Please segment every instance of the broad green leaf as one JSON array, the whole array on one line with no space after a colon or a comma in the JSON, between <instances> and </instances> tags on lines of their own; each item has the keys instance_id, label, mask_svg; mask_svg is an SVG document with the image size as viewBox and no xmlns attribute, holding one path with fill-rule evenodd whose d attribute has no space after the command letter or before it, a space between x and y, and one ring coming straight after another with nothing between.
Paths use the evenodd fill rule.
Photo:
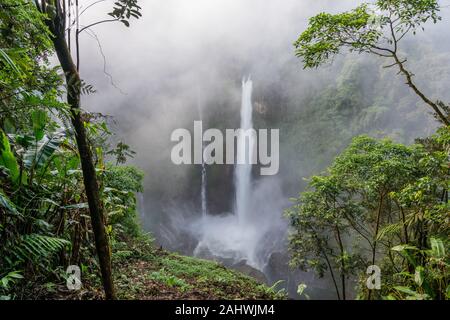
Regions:
<instances>
[{"instance_id":1,"label":"broad green leaf","mask_svg":"<svg viewBox=\"0 0 450 320\"><path fill-rule=\"evenodd\" d=\"M418 293L412 290L408 287L402 286L395 286L394 289L403 293L405 293L412 296L416 296L417 294Z\"/></svg>"},{"instance_id":2,"label":"broad green leaf","mask_svg":"<svg viewBox=\"0 0 450 320\"><path fill-rule=\"evenodd\" d=\"M422 285L424 281L424 268L420 266L415 269L415 273L414 280L418 286L422 286Z\"/></svg>"},{"instance_id":3,"label":"broad green leaf","mask_svg":"<svg viewBox=\"0 0 450 320\"><path fill-rule=\"evenodd\" d=\"M4 62L4 64L10 66L15 72L19 74L20 72L19 68L18 68L14 62L9 56L4 49L0 48L0 61Z\"/></svg>"},{"instance_id":4,"label":"broad green leaf","mask_svg":"<svg viewBox=\"0 0 450 320\"><path fill-rule=\"evenodd\" d=\"M5 209L9 212L15 214L19 214L15 205L9 198L9 197L5 195L1 190L0 192L0 207L6 208Z\"/></svg>"},{"instance_id":5,"label":"broad green leaf","mask_svg":"<svg viewBox=\"0 0 450 320\"><path fill-rule=\"evenodd\" d=\"M64 138L64 134L58 133L50 137L46 136L40 141L36 143L26 151L23 158L24 166L28 169L33 170L37 170L45 166L47 162L59 147L62 142Z\"/></svg>"},{"instance_id":6,"label":"broad green leaf","mask_svg":"<svg viewBox=\"0 0 450 320\"><path fill-rule=\"evenodd\" d=\"M18 182L20 174L18 163L16 158L12 151L7 135L0 129L0 165L6 167L9 171L11 178L14 183Z\"/></svg>"},{"instance_id":7,"label":"broad green leaf","mask_svg":"<svg viewBox=\"0 0 450 320\"><path fill-rule=\"evenodd\" d=\"M430 240L431 246L431 250L433 257L438 258L444 258L446 255L445 248L444 244L442 240L437 238L431 238Z\"/></svg>"},{"instance_id":8,"label":"broad green leaf","mask_svg":"<svg viewBox=\"0 0 450 320\"><path fill-rule=\"evenodd\" d=\"M32 118L33 130L35 137L36 141L40 141L44 136L44 131L47 121L47 115L46 111L42 110L34 110L32 113Z\"/></svg>"},{"instance_id":9,"label":"broad green leaf","mask_svg":"<svg viewBox=\"0 0 450 320\"><path fill-rule=\"evenodd\" d=\"M9 273L8 272L7 277L17 279L22 279L24 278L23 275L20 274L20 271L13 271Z\"/></svg>"},{"instance_id":10,"label":"broad green leaf","mask_svg":"<svg viewBox=\"0 0 450 320\"><path fill-rule=\"evenodd\" d=\"M420 250L417 247L409 245L398 245L393 247L392 246L391 250L399 252L402 252L406 250Z\"/></svg>"},{"instance_id":11,"label":"broad green leaf","mask_svg":"<svg viewBox=\"0 0 450 320\"><path fill-rule=\"evenodd\" d=\"M414 255L409 252L411 250L416 251L420 250L417 247L409 245L399 245L392 248L390 249L393 251L399 252L401 254L407 259L409 263L415 267L417 266L417 263L415 258Z\"/></svg>"}]
</instances>

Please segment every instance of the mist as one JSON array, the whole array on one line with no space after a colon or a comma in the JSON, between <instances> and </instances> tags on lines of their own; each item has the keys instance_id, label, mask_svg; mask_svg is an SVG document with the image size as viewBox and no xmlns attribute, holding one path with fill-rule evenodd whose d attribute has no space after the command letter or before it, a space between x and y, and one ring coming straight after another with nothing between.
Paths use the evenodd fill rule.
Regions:
<instances>
[{"instance_id":1,"label":"mist","mask_svg":"<svg viewBox=\"0 0 450 320\"><path fill-rule=\"evenodd\" d=\"M264 273L268 282L274 283L282 274L270 262L272 253L282 253L285 260L288 223L283 216L283 210L290 205L290 199L305 187L304 178L322 171L339 150L324 146L326 155L323 164L311 159L308 145L292 146L286 129L280 128L280 173L274 177L261 177L253 172L254 182L250 205L255 227L244 230L236 229L232 214L234 205L233 165L208 166L207 197L209 218L201 220L201 165L176 166L170 161L172 131L178 128L192 129L194 120L202 118L205 128L239 128L239 113L241 102L241 81L243 76L251 75L254 87L253 102L255 127L278 128L289 121L289 114L301 112L308 99L329 87L348 83L339 74L352 63L357 63L368 71L359 77L362 90L372 90L372 79L393 77L400 88L403 83L394 70L384 70L378 58L351 55L338 57L333 63L316 70L304 70L301 61L295 57L292 44L307 25L309 17L322 11L337 12L352 8L363 1L251 0L194 0L151 0L141 2L143 17L126 28L117 24L102 24L83 34L81 41L81 77L97 89L97 94L83 97L83 108L111 116L115 119L111 124L117 134L115 138L128 144L138 153L130 162L145 170L145 190L140 199L140 216L145 229L153 234L158 244L171 250L212 259L219 257L224 260L231 259L230 266L251 256L250 265ZM398 114L388 112L380 120L358 129L357 133L374 133L409 142L415 137L431 133L437 125L429 115L418 115L414 108L423 108L406 86L396 93L414 107L405 125L399 125ZM439 54L440 64L434 65L436 53L428 57L428 62L414 55L415 45L419 40L409 39L405 50L412 53L409 61L419 76L419 83L429 90L433 97L450 100L450 94L439 74L446 74L440 62L449 60L449 45L444 41L434 41L438 47L431 50ZM105 16L111 4L107 1L86 12L82 19L86 25ZM305 273L296 273L286 281L313 281L319 289L327 290L328 282ZM448 18L426 30L428 38L439 39L448 28ZM213 244L218 233L229 234L227 247L211 247L205 252L202 240ZM427 43L420 33L416 38ZM236 237L244 232L247 238ZM386 88L392 86L386 81Z\"/></svg>"}]
</instances>

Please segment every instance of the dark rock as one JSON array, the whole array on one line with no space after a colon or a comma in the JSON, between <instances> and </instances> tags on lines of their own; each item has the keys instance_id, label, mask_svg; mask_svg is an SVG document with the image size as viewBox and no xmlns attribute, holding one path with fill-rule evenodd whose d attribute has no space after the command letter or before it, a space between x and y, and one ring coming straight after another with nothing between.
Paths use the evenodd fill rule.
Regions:
<instances>
[{"instance_id":1,"label":"dark rock","mask_svg":"<svg viewBox=\"0 0 450 320\"><path fill-rule=\"evenodd\" d=\"M256 279L258 281L262 283L268 283L268 281L264 273L259 270L248 265L246 260L241 260L241 261L230 266L230 268L240 272L249 276Z\"/></svg>"}]
</instances>

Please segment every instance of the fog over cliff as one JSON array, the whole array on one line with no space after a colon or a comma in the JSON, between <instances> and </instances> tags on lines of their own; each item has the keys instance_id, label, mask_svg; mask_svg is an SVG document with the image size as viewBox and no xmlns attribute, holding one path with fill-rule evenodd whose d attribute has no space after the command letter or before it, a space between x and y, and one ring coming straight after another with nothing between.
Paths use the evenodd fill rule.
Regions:
<instances>
[{"instance_id":1,"label":"fog over cliff","mask_svg":"<svg viewBox=\"0 0 450 320\"><path fill-rule=\"evenodd\" d=\"M153 233L159 244L192 255L195 248L195 226L188 223L199 215L200 201L201 167L197 166L175 166L170 159L171 147L170 135L175 128L193 129L193 121L202 118L204 126L222 129L238 127L242 77L251 75L254 87L253 100L255 127L280 128L281 155L280 173L264 180L255 173L255 193L253 207L265 224L276 225L260 243L274 252L283 252L288 223L282 218L283 208L289 206L289 198L296 195L304 186L303 178L324 169L308 151L309 145L292 145L293 125L289 121L303 110L306 103L331 86L344 86L356 77L363 99L366 92L392 90L392 83L397 83L399 89L392 93L401 110L412 110L400 116L408 118L403 127L398 124L399 114L386 112L384 116L356 131L360 133L379 132L409 142L418 136L431 132L436 124L423 108L394 70L384 70L379 58L353 55L340 55L334 62L316 70L303 70L301 61L295 57L293 43L307 24L308 18L322 11L333 12L343 11L354 7L362 1L302 0L141 0L143 17L126 28L120 24L102 24L83 34L81 41L81 74L83 79L97 89L97 94L83 97L83 104L86 109L113 116L112 126L118 132L116 138L129 144L138 154L129 162L137 165L145 171L145 188L140 205L144 227ZM433 97L449 101L448 78L450 67L449 54L448 34L449 19L444 18L444 22L426 29L427 39L422 33L416 36L422 44L413 36L405 40L405 53L418 81ZM212 216L231 212L233 207L233 166L211 166L208 170L208 205ZM112 1L104 1L82 15L84 25L106 16ZM376 102L389 108L388 97L381 96ZM329 154L323 163L328 162L337 151L324 146ZM431 50L429 38L437 40ZM383 84L383 77L394 79ZM442 14L446 17L449 9L445 7Z\"/></svg>"}]
</instances>

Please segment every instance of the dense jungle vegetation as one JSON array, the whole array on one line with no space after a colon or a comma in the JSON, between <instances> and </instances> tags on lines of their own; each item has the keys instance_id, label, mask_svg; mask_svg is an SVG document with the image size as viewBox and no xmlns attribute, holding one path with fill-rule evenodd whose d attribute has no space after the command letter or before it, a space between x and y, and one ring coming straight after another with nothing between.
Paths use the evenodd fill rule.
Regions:
<instances>
[{"instance_id":1,"label":"dense jungle vegetation","mask_svg":"<svg viewBox=\"0 0 450 320\"><path fill-rule=\"evenodd\" d=\"M441 19L439 15L440 8L438 1L388 1L380 0L372 4L364 4L351 11L338 14L323 13L311 18L307 30L303 32L295 43L297 56L303 60L305 68L317 68L345 48L351 52L376 56L386 63L385 68L395 68L410 88L441 124L436 133L426 138L418 138L415 144L403 145L388 139L376 139L366 136L355 137L351 143L333 162L324 174L311 177L307 191L301 193L294 206L285 212L295 230L290 236L291 264L306 270L314 270L321 277L327 272L334 283L337 299L345 299L355 285L358 299L450 299L449 272L449 222L450 204L448 196L449 184L449 154L450 148L449 106L440 101L433 101L418 87L407 58L401 48L403 38L421 29L429 21L436 23ZM373 274L374 268L379 271L382 279L377 290L368 290L367 274Z\"/></svg>"},{"instance_id":2,"label":"dense jungle vegetation","mask_svg":"<svg viewBox=\"0 0 450 320\"><path fill-rule=\"evenodd\" d=\"M143 191L143 171L126 163L135 153L111 131L109 118L101 114L86 111L81 104L83 95L95 95L95 88L81 79L78 36L93 26L80 27L67 15L74 1L54 1L0 0L0 299L116 299L269 299L286 298L283 293L213 262L181 256L155 247L152 238L142 230L137 215L136 194ZM321 154L306 171L315 173L305 184L307 188L285 213L292 230L289 240L292 266L331 278L338 299L450 299L449 241L450 205L448 193L450 186L450 108L443 102L434 100L415 82L420 75L401 50L402 41L430 22L439 23L439 2L431 0L379 0L342 14L323 13L311 18L309 25L295 44L296 54L307 68L318 68L339 53L349 51L378 58L389 69L395 69L402 78L380 79L392 83L393 92L410 88L408 100L398 101L394 93L388 100L391 105L379 105L376 97L384 95L374 86L370 98L358 94L361 86L367 86L360 77L366 66L352 62L344 68L336 85L313 97L303 111L286 119L290 159ZM365 130L367 122L377 122L387 111L394 110L396 122L404 122L411 126L425 126L435 133L409 144L366 136L354 136ZM97 23L119 23L127 27L142 15L137 0L117 0L107 18ZM69 291L65 283L72 279L65 269L70 265L81 266L82 288L78 291ZM367 268L370 264L378 266L381 273L381 290L367 290ZM422 121L410 121L411 112L423 112ZM318 172L336 153L340 153L324 173ZM308 288L299 283L299 294L307 298ZM306 134L300 136L295 126ZM311 147L299 155L298 150Z\"/></svg>"},{"instance_id":3,"label":"dense jungle vegetation","mask_svg":"<svg viewBox=\"0 0 450 320\"><path fill-rule=\"evenodd\" d=\"M80 105L80 95L95 94L95 89L78 78L79 60L72 60L72 52L79 52L78 44L64 38L71 20L65 22L69 1L27 1L1 0L0 5L0 241L0 299L85 298L103 298L102 283L107 298L150 299L195 298L211 299L276 298L277 292L248 277L225 269L217 263L183 257L153 247L151 237L142 231L136 216L136 193L142 191L143 172L136 167L124 165L134 153L125 143L110 144L112 133L108 127L108 117L83 110ZM118 1L109 15L128 27L129 20L141 16L136 1ZM66 283L77 284L66 271L68 265L80 265L82 274L82 290L74 292L67 290ZM56 51L60 63L56 65L50 61ZM77 40L81 30L72 30ZM114 271L111 275L111 258Z\"/></svg>"}]
</instances>

